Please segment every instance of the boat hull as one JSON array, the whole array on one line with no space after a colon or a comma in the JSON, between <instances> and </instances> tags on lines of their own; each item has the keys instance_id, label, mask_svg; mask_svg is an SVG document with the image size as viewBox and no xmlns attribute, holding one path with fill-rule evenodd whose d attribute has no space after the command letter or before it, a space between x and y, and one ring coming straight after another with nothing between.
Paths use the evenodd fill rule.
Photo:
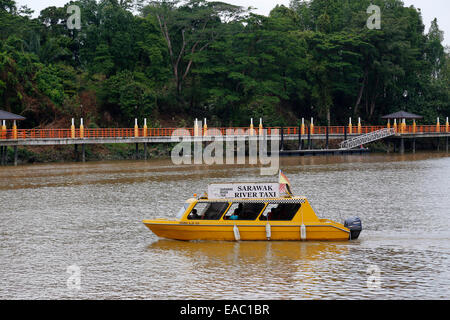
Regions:
<instances>
[{"instance_id":1,"label":"boat hull","mask_svg":"<svg viewBox=\"0 0 450 320\"><path fill-rule=\"evenodd\" d=\"M297 224L293 224L289 225L281 223L270 225L270 238L268 238L266 224L259 223L251 224L240 223L236 225L238 229L239 238L237 239L234 229L235 224L230 223L224 224L203 223L193 224L188 224L180 222L160 221L143 221L148 228L159 237L163 238L179 240L216 240L233 241L238 240L247 241L265 241L269 240L276 241L324 240L329 241L340 241L349 240L349 230L338 224L325 223L313 224L305 224L306 232L304 239L301 236L301 225Z\"/></svg>"}]
</instances>

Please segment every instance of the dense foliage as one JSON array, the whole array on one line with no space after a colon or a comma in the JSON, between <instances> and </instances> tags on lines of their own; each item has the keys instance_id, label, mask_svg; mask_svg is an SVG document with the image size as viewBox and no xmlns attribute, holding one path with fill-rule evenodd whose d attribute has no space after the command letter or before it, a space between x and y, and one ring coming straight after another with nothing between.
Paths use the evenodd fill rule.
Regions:
<instances>
[{"instance_id":1,"label":"dense foliage","mask_svg":"<svg viewBox=\"0 0 450 320\"><path fill-rule=\"evenodd\" d=\"M84 117L89 126L132 126L134 117L148 117L150 125L191 125L192 119L207 117L210 125L247 125L250 117L263 118L266 125L296 125L301 117L315 117L318 124L345 124L349 117L361 117L367 123L379 123L382 115L402 109L424 115L427 122L433 123L438 116L445 117L450 114L450 67L449 52L442 46L443 34L435 20L426 32L419 9L405 7L401 0L292 0L290 7L276 6L268 16L257 15L246 9L221 2L198 0L179 1L83 0L69 2L64 8L52 7L44 9L36 19L27 7L18 8L14 0L0 0L0 108L27 116L27 121L20 126L68 126L71 117ZM369 15L366 10L372 3L381 7L381 29L369 29L366 25ZM81 30L68 28L68 5L78 5L81 10Z\"/></svg>"}]
</instances>

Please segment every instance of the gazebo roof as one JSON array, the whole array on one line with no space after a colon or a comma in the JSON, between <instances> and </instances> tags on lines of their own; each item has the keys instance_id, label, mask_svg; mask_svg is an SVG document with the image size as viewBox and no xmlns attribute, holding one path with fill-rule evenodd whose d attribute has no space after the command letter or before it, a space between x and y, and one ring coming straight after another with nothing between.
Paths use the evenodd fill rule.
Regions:
<instances>
[{"instance_id":1,"label":"gazebo roof","mask_svg":"<svg viewBox=\"0 0 450 320\"><path fill-rule=\"evenodd\" d=\"M0 110L0 120L23 120L27 119L23 117L19 115L18 115L2 110Z\"/></svg>"},{"instance_id":2,"label":"gazebo roof","mask_svg":"<svg viewBox=\"0 0 450 320\"><path fill-rule=\"evenodd\" d=\"M400 111L389 115L383 116L382 119L421 119L424 117L414 114L403 111Z\"/></svg>"}]
</instances>

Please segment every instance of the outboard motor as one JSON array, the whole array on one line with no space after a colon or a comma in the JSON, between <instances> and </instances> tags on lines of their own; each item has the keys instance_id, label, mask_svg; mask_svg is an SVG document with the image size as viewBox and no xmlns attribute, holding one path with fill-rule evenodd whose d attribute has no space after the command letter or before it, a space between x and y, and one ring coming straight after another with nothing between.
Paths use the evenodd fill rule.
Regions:
<instances>
[{"instance_id":1,"label":"outboard motor","mask_svg":"<svg viewBox=\"0 0 450 320\"><path fill-rule=\"evenodd\" d=\"M361 231L362 231L362 223L360 218L358 217L353 217L346 219L344 223L344 226L350 230L350 240L354 240L358 239L359 236Z\"/></svg>"}]
</instances>

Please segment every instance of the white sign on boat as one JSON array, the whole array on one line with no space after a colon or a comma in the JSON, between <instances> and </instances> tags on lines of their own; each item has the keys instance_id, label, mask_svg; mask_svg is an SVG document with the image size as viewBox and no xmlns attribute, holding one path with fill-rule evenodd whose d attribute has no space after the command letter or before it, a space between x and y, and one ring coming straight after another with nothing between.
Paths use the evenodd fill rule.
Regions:
<instances>
[{"instance_id":1,"label":"white sign on boat","mask_svg":"<svg viewBox=\"0 0 450 320\"><path fill-rule=\"evenodd\" d=\"M279 183L234 183L232 184L212 184L208 186L208 197L211 199L232 199L236 198L240 199L259 198L277 198L280 196L279 187Z\"/></svg>"}]
</instances>

